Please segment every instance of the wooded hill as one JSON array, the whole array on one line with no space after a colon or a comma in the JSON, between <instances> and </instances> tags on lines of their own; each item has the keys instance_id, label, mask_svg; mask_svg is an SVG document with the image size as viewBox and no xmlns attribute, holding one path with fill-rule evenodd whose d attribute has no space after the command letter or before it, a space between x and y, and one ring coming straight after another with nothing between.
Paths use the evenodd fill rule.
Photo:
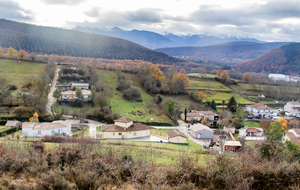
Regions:
<instances>
[{"instance_id":1,"label":"wooded hill","mask_svg":"<svg viewBox=\"0 0 300 190\"><path fill-rule=\"evenodd\" d=\"M300 74L300 43L291 43L293 44L284 45L284 46L273 49L265 54L251 61L241 64L235 66L234 65L235 69L245 72L268 72L272 73L293 74Z\"/></svg>"},{"instance_id":2,"label":"wooded hill","mask_svg":"<svg viewBox=\"0 0 300 190\"><path fill-rule=\"evenodd\" d=\"M7 48L12 47L17 50L23 49L28 52L42 54L48 54L65 55L79 57L101 58L110 59L119 59L142 60L154 63L172 64L173 63L184 62L184 61L170 56L160 52L154 51L129 41L103 35L92 34L71 30L49 27L38 26L24 23L20 23L3 19L0 19L0 46Z\"/></svg>"},{"instance_id":3,"label":"wooded hill","mask_svg":"<svg viewBox=\"0 0 300 190\"><path fill-rule=\"evenodd\" d=\"M156 49L156 50L167 54L173 56L185 57L188 61L200 62L204 60L213 61L221 63L230 64L235 64L251 60L256 58L260 56L277 47L288 44L290 42L276 42L268 43L246 42L227 42L229 43L224 43L206 46L196 47L186 47L164 48Z\"/></svg>"}]
</instances>

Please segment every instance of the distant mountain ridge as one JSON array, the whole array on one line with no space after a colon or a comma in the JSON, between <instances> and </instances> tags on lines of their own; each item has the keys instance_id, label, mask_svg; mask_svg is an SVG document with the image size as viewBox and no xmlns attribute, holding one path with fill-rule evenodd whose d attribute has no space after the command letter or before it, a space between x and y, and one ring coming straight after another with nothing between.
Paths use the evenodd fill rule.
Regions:
<instances>
[{"instance_id":1,"label":"distant mountain ridge","mask_svg":"<svg viewBox=\"0 0 300 190\"><path fill-rule=\"evenodd\" d=\"M300 43L292 43L273 49L265 54L253 60L234 66L235 69L245 72L265 72L274 73L289 74L293 74L300 75Z\"/></svg>"},{"instance_id":2,"label":"distant mountain ridge","mask_svg":"<svg viewBox=\"0 0 300 190\"><path fill-rule=\"evenodd\" d=\"M110 59L124 59L148 61L154 63L171 64L184 61L170 56L163 53L151 50L140 45L123 39L102 35L85 33L79 31L48 27L39 26L11 21L3 19L0 19L0 46L8 48L8 47L12 47L18 50L22 49L28 52L33 52L41 54L48 54L65 55L79 57L101 58Z\"/></svg>"},{"instance_id":3,"label":"distant mountain ridge","mask_svg":"<svg viewBox=\"0 0 300 190\"><path fill-rule=\"evenodd\" d=\"M291 43L289 42L271 42L267 43L247 42L227 42L225 43L217 44L198 47L182 47L164 48L154 49L172 56L184 57L186 60L198 62L205 60L213 61L221 63L230 64L235 64L251 60L256 58L266 53L272 49Z\"/></svg>"},{"instance_id":4,"label":"distant mountain ridge","mask_svg":"<svg viewBox=\"0 0 300 190\"><path fill-rule=\"evenodd\" d=\"M237 41L256 42L262 42L258 40L253 38L240 38L232 36L217 36L204 34L186 35L177 35L170 33L164 34L164 35L149 31L141 30L133 30L129 31L121 29L122 28L115 27L111 29L103 28L95 28L78 26L74 28L74 30L91 33L106 35L120 38L132 41L141 45L152 49L168 47L192 46L201 46L220 43Z\"/></svg>"}]
</instances>

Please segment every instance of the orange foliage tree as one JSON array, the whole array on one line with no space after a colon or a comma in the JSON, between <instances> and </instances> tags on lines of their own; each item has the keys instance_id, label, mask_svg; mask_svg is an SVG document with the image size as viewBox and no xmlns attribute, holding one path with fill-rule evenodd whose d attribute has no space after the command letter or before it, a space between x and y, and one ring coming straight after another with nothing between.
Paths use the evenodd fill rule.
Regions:
<instances>
[{"instance_id":1,"label":"orange foliage tree","mask_svg":"<svg viewBox=\"0 0 300 190\"><path fill-rule=\"evenodd\" d=\"M29 121L32 122L39 122L39 118L38 120L39 115L35 112L33 115L33 117L29 118Z\"/></svg>"},{"instance_id":2,"label":"orange foliage tree","mask_svg":"<svg viewBox=\"0 0 300 190\"><path fill-rule=\"evenodd\" d=\"M186 70L183 68L181 68L179 72L183 74L186 74Z\"/></svg>"},{"instance_id":3,"label":"orange foliage tree","mask_svg":"<svg viewBox=\"0 0 300 190\"><path fill-rule=\"evenodd\" d=\"M177 74L173 75L172 80L172 92L176 94L178 94L178 92L186 91L184 90L189 87L189 81L190 83L189 76L188 78L185 74L179 73L175 73Z\"/></svg>"},{"instance_id":4,"label":"orange foliage tree","mask_svg":"<svg viewBox=\"0 0 300 190\"><path fill-rule=\"evenodd\" d=\"M19 52L17 57L19 57L17 58L22 60L27 58L27 52L24 50L20 50L20 52Z\"/></svg>"},{"instance_id":5,"label":"orange foliage tree","mask_svg":"<svg viewBox=\"0 0 300 190\"><path fill-rule=\"evenodd\" d=\"M228 74L228 71L227 70L223 70L223 72L222 70L219 76L219 77L224 78L230 78Z\"/></svg>"},{"instance_id":6,"label":"orange foliage tree","mask_svg":"<svg viewBox=\"0 0 300 190\"><path fill-rule=\"evenodd\" d=\"M198 73L203 74L207 74L207 70L205 68L201 67L199 68L198 69Z\"/></svg>"},{"instance_id":7,"label":"orange foliage tree","mask_svg":"<svg viewBox=\"0 0 300 190\"><path fill-rule=\"evenodd\" d=\"M288 127L287 122L288 124L287 120L282 117L281 117L278 121L282 123L282 127L283 127L285 131L288 131Z\"/></svg>"},{"instance_id":8,"label":"orange foliage tree","mask_svg":"<svg viewBox=\"0 0 300 190\"><path fill-rule=\"evenodd\" d=\"M199 99L204 100L206 98L203 92L199 92L198 95Z\"/></svg>"},{"instance_id":9,"label":"orange foliage tree","mask_svg":"<svg viewBox=\"0 0 300 190\"><path fill-rule=\"evenodd\" d=\"M154 80L160 80L165 78L164 73L156 66L152 65L150 68L150 75L156 79Z\"/></svg>"},{"instance_id":10,"label":"orange foliage tree","mask_svg":"<svg viewBox=\"0 0 300 190\"><path fill-rule=\"evenodd\" d=\"M16 56L17 53L15 49L11 47L9 47L8 50L8 57L11 57Z\"/></svg>"},{"instance_id":11,"label":"orange foliage tree","mask_svg":"<svg viewBox=\"0 0 300 190\"><path fill-rule=\"evenodd\" d=\"M0 57L2 54L2 49L0 45Z\"/></svg>"},{"instance_id":12,"label":"orange foliage tree","mask_svg":"<svg viewBox=\"0 0 300 190\"><path fill-rule=\"evenodd\" d=\"M93 60L90 60L87 65L89 67L93 67Z\"/></svg>"},{"instance_id":13,"label":"orange foliage tree","mask_svg":"<svg viewBox=\"0 0 300 190\"><path fill-rule=\"evenodd\" d=\"M251 77L252 76L248 73L245 73L242 79L244 81L249 81Z\"/></svg>"}]
</instances>

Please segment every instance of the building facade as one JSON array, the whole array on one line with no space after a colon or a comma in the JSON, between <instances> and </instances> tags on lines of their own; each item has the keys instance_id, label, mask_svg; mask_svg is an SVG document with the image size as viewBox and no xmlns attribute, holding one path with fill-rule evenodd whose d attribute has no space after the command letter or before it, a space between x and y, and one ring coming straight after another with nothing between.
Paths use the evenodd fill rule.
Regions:
<instances>
[{"instance_id":1,"label":"building facade","mask_svg":"<svg viewBox=\"0 0 300 190\"><path fill-rule=\"evenodd\" d=\"M284 111L286 112L286 115L291 116L295 116L300 114L300 103L298 102L287 102L284 107Z\"/></svg>"},{"instance_id":2,"label":"building facade","mask_svg":"<svg viewBox=\"0 0 300 190\"><path fill-rule=\"evenodd\" d=\"M202 124L194 124L196 125L191 125L190 127L190 131L191 135L195 138L202 139L213 139L213 135L214 133L212 129L207 126L206 126Z\"/></svg>"}]
</instances>

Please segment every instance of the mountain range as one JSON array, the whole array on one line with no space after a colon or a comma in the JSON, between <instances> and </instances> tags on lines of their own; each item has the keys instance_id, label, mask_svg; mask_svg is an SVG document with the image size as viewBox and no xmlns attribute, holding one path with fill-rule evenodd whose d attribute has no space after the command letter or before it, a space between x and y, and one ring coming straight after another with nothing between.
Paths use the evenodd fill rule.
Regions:
<instances>
[{"instance_id":1,"label":"mountain range","mask_svg":"<svg viewBox=\"0 0 300 190\"><path fill-rule=\"evenodd\" d=\"M256 58L264 54L273 49L291 43L289 42L267 42L263 43L253 42L243 42L240 41L236 42L228 42L224 43L205 46L197 47L180 47L164 48L154 49L156 50L165 53L169 55L178 57L183 58L189 61L200 62L200 63L204 60L216 62L224 64L236 64L248 61Z\"/></svg>"},{"instance_id":2,"label":"mountain range","mask_svg":"<svg viewBox=\"0 0 300 190\"><path fill-rule=\"evenodd\" d=\"M30 24L16 22L3 19L0 19L0 46L7 48L12 47L17 50L23 49L24 50L31 53L65 55L77 57L103 58L108 59L124 59L148 61L153 63L170 64L175 64L179 62L186 62L163 53L152 50L135 43L123 39L102 35L86 33L78 31L50 27L38 26Z\"/></svg>"},{"instance_id":3,"label":"mountain range","mask_svg":"<svg viewBox=\"0 0 300 190\"><path fill-rule=\"evenodd\" d=\"M120 28L116 27L111 29L103 28L95 28L78 26L73 29L78 31L96 34L100 34L125 39L137 43L141 45L152 49L168 47L194 46L203 46L213 44L228 42L240 41L251 42L262 42L258 40L253 38L245 38L230 36L220 35L218 36L205 34L183 35L176 35L171 33L163 34L159 34L154 32L142 30L124 30Z\"/></svg>"},{"instance_id":4,"label":"mountain range","mask_svg":"<svg viewBox=\"0 0 300 190\"><path fill-rule=\"evenodd\" d=\"M265 54L253 60L240 64L234 66L235 69L244 72L264 72L273 73L290 74L294 74L299 75L300 73L300 43L292 43L290 44L284 45L280 47L273 49Z\"/></svg>"}]
</instances>

